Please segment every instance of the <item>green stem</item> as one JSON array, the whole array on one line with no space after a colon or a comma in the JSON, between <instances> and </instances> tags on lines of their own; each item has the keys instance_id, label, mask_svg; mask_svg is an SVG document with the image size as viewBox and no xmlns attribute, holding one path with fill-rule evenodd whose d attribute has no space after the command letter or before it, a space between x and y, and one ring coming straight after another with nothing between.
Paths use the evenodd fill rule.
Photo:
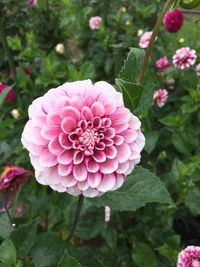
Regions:
<instances>
[{"instance_id":1,"label":"green stem","mask_svg":"<svg viewBox=\"0 0 200 267\"><path fill-rule=\"evenodd\" d=\"M83 205L84 197L83 195L80 195L79 198L75 214L74 221L72 225L71 231L70 232L67 238L67 241L70 241L73 236L74 233L76 229L80 216L81 210Z\"/></svg>"},{"instance_id":2,"label":"green stem","mask_svg":"<svg viewBox=\"0 0 200 267\"><path fill-rule=\"evenodd\" d=\"M144 81L145 72L147 68L148 61L150 57L154 42L158 34L160 26L167 11L174 1L175 0L167 0L158 18L153 31L149 44L147 48L145 56L142 64L138 78L138 81L141 85Z\"/></svg>"},{"instance_id":3,"label":"green stem","mask_svg":"<svg viewBox=\"0 0 200 267\"><path fill-rule=\"evenodd\" d=\"M16 71L15 65L14 62L12 55L12 54L8 45L7 39L5 33L4 28L4 26L1 20L0 23L0 39L1 41L6 54L7 54L8 62L10 69L12 72L14 76L16 82L17 82Z\"/></svg>"}]
</instances>

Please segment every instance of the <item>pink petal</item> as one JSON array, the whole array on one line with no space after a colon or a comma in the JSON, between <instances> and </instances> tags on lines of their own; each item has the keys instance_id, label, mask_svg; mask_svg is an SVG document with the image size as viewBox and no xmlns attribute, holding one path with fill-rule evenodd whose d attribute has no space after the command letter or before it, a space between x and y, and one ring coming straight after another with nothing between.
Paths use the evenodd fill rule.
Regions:
<instances>
[{"instance_id":1,"label":"pink petal","mask_svg":"<svg viewBox=\"0 0 200 267\"><path fill-rule=\"evenodd\" d=\"M123 163L129 159L131 155L131 150L128 144L125 143L121 145L116 147L117 149L117 159L119 163Z\"/></svg>"},{"instance_id":2,"label":"pink petal","mask_svg":"<svg viewBox=\"0 0 200 267\"><path fill-rule=\"evenodd\" d=\"M116 122L112 123L112 126L115 130L116 134L118 134L126 130L126 128L127 130L129 126L128 122L124 122L123 120L119 121L114 121Z\"/></svg>"},{"instance_id":3,"label":"pink petal","mask_svg":"<svg viewBox=\"0 0 200 267\"><path fill-rule=\"evenodd\" d=\"M49 124L53 124L60 125L61 123L61 119L59 115L56 111L57 110L54 110L50 111L47 115L47 123Z\"/></svg>"},{"instance_id":4,"label":"pink petal","mask_svg":"<svg viewBox=\"0 0 200 267\"><path fill-rule=\"evenodd\" d=\"M57 159L55 155L51 154L51 152L46 148L44 149L43 149L40 155L40 159L39 160L41 165L47 167L51 167L56 165L57 163Z\"/></svg>"},{"instance_id":5,"label":"pink petal","mask_svg":"<svg viewBox=\"0 0 200 267\"><path fill-rule=\"evenodd\" d=\"M73 161L74 164L79 164L83 161L84 157L83 153L80 151L75 151Z\"/></svg>"},{"instance_id":6,"label":"pink petal","mask_svg":"<svg viewBox=\"0 0 200 267\"><path fill-rule=\"evenodd\" d=\"M71 97L76 95L80 95L84 96L88 88L94 87L93 86L91 80L84 80L82 81L78 81L64 84L63 86L65 90L70 97L71 99Z\"/></svg>"},{"instance_id":7,"label":"pink petal","mask_svg":"<svg viewBox=\"0 0 200 267\"><path fill-rule=\"evenodd\" d=\"M39 157L37 156L33 156L35 155L30 154L30 159L31 163L35 170L40 171L42 171L46 168L40 164Z\"/></svg>"},{"instance_id":8,"label":"pink petal","mask_svg":"<svg viewBox=\"0 0 200 267\"><path fill-rule=\"evenodd\" d=\"M87 178L88 183L91 188L95 188L98 187L101 182L102 176L100 172L95 172L97 173L89 173L88 176L88 180Z\"/></svg>"},{"instance_id":9,"label":"pink petal","mask_svg":"<svg viewBox=\"0 0 200 267\"><path fill-rule=\"evenodd\" d=\"M136 142L138 146L140 151L144 148L145 142L145 138L143 134L141 133L143 132L139 132L136 140L134 141Z\"/></svg>"},{"instance_id":10,"label":"pink petal","mask_svg":"<svg viewBox=\"0 0 200 267\"><path fill-rule=\"evenodd\" d=\"M76 95L72 97L70 101L71 101L71 105L80 111L81 111L83 106L85 106L85 101L83 97L78 95Z\"/></svg>"},{"instance_id":11,"label":"pink petal","mask_svg":"<svg viewBox=\"0 0 200 267\"><path fill-rule=\"evenodd\" d=\"M94 86L91 87L93 88L90 87L87 89L84 95L84 97L86 101L87 106L91 106L97 99L100 93L100 91Z\"/></svg>"},{"instance_id":12,"label":"pink petal","mask_svg":"<svg viewBox=\"0 0 200 267\"><path fill-rule=\"evenodd\" d=\"M89 188L89 184L88 184L87 180L85 181L81 181L80 183L80 180L77 184L78 188L82 191L84 191L88 189Z\"/></svg>"},{"instance_id":13,"label":"pink petal","mask_svg":"<svg viewBox=\"0 0 200 267\"><path fill-rule=\"evenodd\" d=\"M92 121L93 117L93 115L90 108L86 106L84 107L83 107L81 112L82 118L88 121Z\"/></svg>"},{"instance_id":14,"label":"pink petal","mask_svg":"<svg viewBox=\"0 0 200 267\"><path fill-rule=\"evenodd\" d=\"M65 165L67 165L71 163L73 159L74 151L72 150L65 150L62 154L57 157L58 164L59 163Z\"/></svg>"},{"instance_id":15,"label":"pink petal","mask_svg":"<svg viewBox=\"0 0 200 267\"><path fill-rule=\"evenodd\" d=\"M115 129L114 128L111 128L107 129L104 133L105 138L113 138L115 135Z\"/></svg>"},{"instance_id":16,"label":"pink petal","mask_svg":"<svg viewBox=\"0 0 200 267\"><path fill-rule=\"evenodd\" d=\"M124 141L127 143L133 143L137 137L138 135L138 133L137 132L133 130L128 129L125 131L120 133L120 135L124 137Z\"/></svg>"},{"instance_id":17,"label":"pink petal","mask_svg":"<svg viewBox=\"0 0 200 267\"><path fill-rule=\"evenodd\" d=\"M49 144L48 143L48 141L42 137L40 132L40 128L34 128L34 132L33 133L30 137L30 141L35 144L39 146L41 145L41 146Z\"/></svg>"},{"instance_id":18,"label":"pink petal","mask_svg":"<svg viewBox=\"0 0 200 267\"><path fill-rule=\"evenodd\" d=\"M59 110L63 108L63 107L70 106L70 98L67 96L61 96L63 97L58 97L60 98L56 99L55 105L55 108Z\"/></svg>"},{"instance_id":19,"label":"pink petal","mask_svg":"<svg viewBox=\"0 0 200 267\"><path fill-rule=\"evenodd\" d=\"M66 188L66 190L67 192L72 195L76 196L81 194L81 191L76 185L68 188Z\"/></svg>"},{"instance_id":20,"label":"pink petal","mask_svg":"<svg viewBox=\"0 0 200 267\"><path fill-rule=\"evenodd\" d=\"M72 172L73 166L72 164L66 165L58 164L58 171L59 175L63 176L67 176L68 175Z\"/></svg>"},{"instance_id":21,"label":"pink petal","mask_svg":"<svg viewBox=\"0 0 200 267\"><path fill-rule=\"evenodd\" d=\"M113 140L116 146L117 145L118 146L124 143L124 137L120 135L116 135L113 139Z\"/></svg>"},{"instance_id":22,"label":"pink petal","mask_svg":"<svg viewBox=\"0 0 200 267\"><path fill-rule=\"evenodd\" d=\"M119 164L117 169L116 172L120 174L124 174L129 168L129 161L125 161L127 162L121 163Z\"/></svg>"},{"instance_id":23,"label":"pink petal","mask_svg":"<svg viewBox=\"0 0 200 267\"><path fill-rule=\"evenodd\" d=\"M90 172L94 173L98 171L99 169L99 164L92 158L91 158L87 161L86 162L87 170Z\"/></svg>"},{"instance_id":24,"label":"pink petal","mask_svg":"<svg viewBox=\"0 0 200 267\"><path fill-rule=\"evenodd\" d=\"M116 157L117 153L117 148L116 150L115 146L107 146L104 151L105 154L107 158L112 159L114 159Z\"/></svg>"},{"instance_id":25,"label":"pink petal","mask_svg":"<svg viewBox=\"0 0 200 267\"><path fill-rule=\"evenodd\" d=\"M107 146L112 146L114 143L115 142L111 139L104 139L103 141L106 147Z\"/></svg>"},{"instance_id":26,"label":"pink petal","mask_svg":"<svg viewBox=\"0 0 200 267\"><path fill-rule=\"evenodd\" d=\"M87 170L84 164L78 164L80 165L75 165L73 170L73 174L76 180L79 181L83 181L87 179Z\"/></svg>"},{"instance_id":27,"label":"pink petal","mask_svg":"<svg viewBox=\"0 0 200 267\"><path fill-rule=\"evenodd\" d=\"M104 162L106 160L106 156L104 152L99 150L95 150L94 153L93 157L96 162Z\"/></svg>"},{"instance_id":28,"label":"pink petal","mask_svg":"<svg viewBox=\"0 0 200 267\"><path fill-rule=\"evenodd\" d=\"M91 107L91 110L94 116L97 116L102 117L105 113L105 109L102 103L101 103L97 101L93 103Z\"/></svg>"},{"instance_id":29,"label":"pink petal","mask_svg":"<svg viewBox=\"0 0 200 267\"><path fill-rule=\"evenodd\" d=\"M69 176L65 176L63 177L62 175L61 180L61 185L65 187L71 187L75 185L76 185L77 182L76 179L74 179L73 175L67 175Z\"/></svg>"},{"instance_id":30,"label":"pink petal","mask_svg":"<svg viewBox=\"0 0 200 267\"><path fill-rule=\"evenodd\" d=\"M38 182L43 185L47 185L49 184L45 181L44 177L45 178L43 175L43 171L41 171L35 170L35 177ZM45 171L47 169L46 167Z\"/></svg>"},{"instance_id":31,"label":"pink petal","mask_svg":"<svg viewBox=\"0 0 200 267\"><path fill-rule=\"evenodd\" d=\"M59 140L60 144L63 148L68 149L72 148L72 143L69 139L69 136L67 134L63 133L62 132L59 136Z\"/></svg>"},{"instance_id":32,"label":"pink petal","mask_svg":"<svg viewBox=\"0 0 200 267\"><path fill-rule=\"evenodd\" d=\"M54 137L49 143L48 146L49 150L52 154L57 156L61 154L63 152L63 148L61 146L59 142L58 137Z\"/></svg>"},{"instance_id":33,"label":"pink petal","mask_svg":"<svg viewBox=\"0 0 200 267\"><path fill-rule=\"evenodd\" d=\"M58 174L57 167L50 167L52 168L48 168L44 171L43 172L42 177L43 175L43 179L47 182L47 184L51 185L55 185L60 184L61 176Z\"/></svg>"},{"instance_id":34,"label":"pink petal","mask_svg":"<svg viewBox=\"0 0 200 267\"><path fill-rule=\"evenodd\" d=\"M61 125L61 127L63 131L64 132L69 134L70 133L75 129L77 124L76 123L75 119L74 119L70 117L67 117L63 119Z\"/></svg>"},{"instance_id":35,"label":"pink petal","mask_svg":"<svg viewBox=\"0 0 200 267\"><path fill-rule=\"evenodd\" d=\"M36 115L32 117L32 121L35 127L39 127L40 128L46 124L46 116L44 116Z\"/></svg>"},{"instance_id":36,"label":"pink petal","mask_svg":"<svg viewBox=\"0 0 200 267\"><path fill-rule=\"evenodd\" d=\"M50 185L50 186L53 190L61 193L66 192L66 188L64 187L60 184L56 185Z\"/></svg>"},{"instance_id":37,"label":"pink petal","mask_svg":"<svg viewBox=\"0 0 200 267\"><path fill-rule=\"evenodd\" d=\"M102 192L106 192L110 190L113 190L111 189L115 186L116 182L116 175L112 173L110 174L106 174L104 175L102 180L100 184L97 188L98 190Z\"/></svg>"},{"instance_id":38,"label":"pink petal","mask_svg":"<svg viewBox=\"0 0 200 267\"><path fill-rule=\"evenodd\" d=\"M124 175L118 174L117 173L117 177L115 185L112 189L111 191L117 190L119 188L123 185L125 179Z\"/></svg>"},{"instance_id":39,"label":"pink petal","mask_svg":"<svg viewBox=\"0 0 200 267\"><path fill-rule=\"evenodd\" d=\"M76 121L74 122L78 122L80 119L80 113L77 109L72 106L66 106L68 107L64 107L61 112L60 115L62 119L68 117L72 118Z\"/></svg>"},{"instance_id":40,"label":"pink petal","mask_svg":"<svg viewBox=\"0 0 200 267\"><path fill-rule=\"evenodd\" d=\"M123 107L122 108L118 108L115 112L110 115L109 114L109 118L110 118L112 122L118 121L122 121L127 122L130 120L131 116L131 114L129 110Z\"/></svg>"},{"instance_id":41,"label":"pink petal","mask_svg":"<svg viewBox=\"0 0 200 267\"><path fill-rule=\"evenodd\" d=\"M131 129L136 130L140 129L141 125L141 123L139 119L137 117L132 114L129 122L129 125Z\"/></svg>"},{"instance_id":42,"label":"pink petal","mask_svg":"<svg viewBox=\"0 0 200 267\"><path fill-rule=\"evenodd\" d=\"M95 189L91 188L88 188L88 189L82 192L82 194L86 197L91 197L91 198L95 197L99 195L99 191Z\"/></svg>"},{"instance_id":43,"label":"pink petal","mask_svg":"<svg viewBox=\"0 0 200 267\"><path fill-rule=\"evenodd\" d=\"M118 163L117 160L113 159L112 160L110 159L106 159L106 161L100 164L100 171L104 174L110 174L116 171L118 167Z\"/></svg>"},{"instance_id":44,"label":"pink petal","mask_svg":"<svg viewBox=\"0 0 200 267\"><path fill-rule=\"evenodd\" d=\"M58 136L61 131L61 130L60 126L56 125L46 125L42 127L41 130L41 136L46 139L49 140L50 140L55 137Z\"/></svg>"}]
</instances>

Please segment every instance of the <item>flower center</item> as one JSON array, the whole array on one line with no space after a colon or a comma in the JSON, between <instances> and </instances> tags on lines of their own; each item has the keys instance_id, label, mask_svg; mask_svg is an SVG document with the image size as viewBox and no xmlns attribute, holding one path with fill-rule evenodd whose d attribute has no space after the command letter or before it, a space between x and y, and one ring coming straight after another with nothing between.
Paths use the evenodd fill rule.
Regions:
<instances>
[{"instance_id":1,"label":"flower center","mask_svg":"<svg viewBox=\"0 0 200 267\"><path fill-rule=\"evenodd\" d=\"M80 135L79 140L81 145L85 145L87 147L94 147L96 140L98 143L98 132L94 129L87 129Z\"/></svg>"},{"instance_id":2,"label":"flower center","mask_svg":"<svg viewBox=\"0 0 200 267\"><path fill-rule=\"evenodd\" d=\"M191 267L200 267L200 260L196 259L194 259L191 263Z\"/></svg>"}]
</instances>

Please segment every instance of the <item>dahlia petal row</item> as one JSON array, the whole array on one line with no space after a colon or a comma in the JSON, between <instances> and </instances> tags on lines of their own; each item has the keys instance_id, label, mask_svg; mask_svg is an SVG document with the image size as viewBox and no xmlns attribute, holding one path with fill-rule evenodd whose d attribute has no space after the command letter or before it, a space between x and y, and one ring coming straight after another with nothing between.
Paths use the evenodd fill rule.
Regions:
<instances>
[{"instance_id":1,"label":"dahlia petal row","mask_svg":"<svg viewBox=\"0 0 200 267\"><path fill-rule=\"evenodd\" d=\"M134 168L134 166L140 162L140 153L144 146L145 140L140 128L141 124L138 118L131 113L128 109L124 107L121 93L116 92L114 88L109 84L105 82L98 82L93 85L90 80L67 83L55 89L51 89L42 97L35 99L29 109L29 120L24 129L22 136L22 144L29 150L31 162L35 170L36 179L40 184L48 185L54 190L61 192L67 192L73 195L82 195L92 197L98 196L110 190L115 190L123 184L126 175L130 174Z\"/></svg>"}]
</instances>

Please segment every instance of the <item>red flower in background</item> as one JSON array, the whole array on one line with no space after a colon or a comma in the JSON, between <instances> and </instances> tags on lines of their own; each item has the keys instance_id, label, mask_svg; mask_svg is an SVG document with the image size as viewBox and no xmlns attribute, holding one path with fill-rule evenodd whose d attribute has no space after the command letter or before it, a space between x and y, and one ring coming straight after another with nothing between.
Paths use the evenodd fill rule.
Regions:
<instances>
[{"instance_id":1,"label":"red flower in background","mask_svg":"<svg viewBox=\"0 0 200 267\"><path fill-rule=\"evenodd\" d=\"M16 96L16 95L15 91L11 89L8 93L5 99L6 99L7 102L13 102L15 100ZM8 86L9 88L9 85L1 83L0 84L0 95Z\"/></svg>"},{"instance_id":2,"label":"red flower in background","mask_svg":"<svg viewBox=\"0 0 200 267\"><path fill-rule=\"evenodd\" d=\"M182 11L179 9L175 9L172 11L168 11L165 16L163 20L163 21L166 31L171 32L175 32L179 31L182 26L184 21L184 17Z\"/></svg>"},{"instance_id":3,"label":"red flower in background","mask_svg":"<svg viewBox=\"0 0 200 267\"><path fill-rule=\"evenodd\" d=\"M28 67L23 67L22 69L24 73L30 77L31 78L32 77L32 73ZM10 70L9 77L11 78L15 77L14 76L13 72L11 71ZM19 67L17 67L16 70L17 72L19 69Z\"/></svg>"}]
</instances>

